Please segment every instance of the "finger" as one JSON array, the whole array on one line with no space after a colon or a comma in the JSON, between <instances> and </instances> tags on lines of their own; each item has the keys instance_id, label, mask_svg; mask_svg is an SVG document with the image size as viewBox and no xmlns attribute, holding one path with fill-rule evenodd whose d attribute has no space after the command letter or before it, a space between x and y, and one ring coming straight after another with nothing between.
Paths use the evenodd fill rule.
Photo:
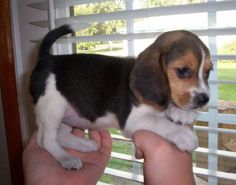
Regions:
<instances>
[{"instance_id":1,"label":"finger","mask_svg":"<svg viewBox=\"0 0 236 185\"><path fill-rule=\"evenodd\" d=\"M77 128L73 128L72 133L76 136L81 137L79 138L84 138L85 134L83 129Z\"/></svg>"},{"instance_id":2,"label":"finger","mask_svg":"<svg viewBox=\"0 0 236 185\"><path fill-rule=\"evenodd\" d=\"M94 140L96 142L98 146L99 149L101 146L101 138L100 134L98 130L91 130L90 129L89 134L90 139Z\"/></svg>"},{"instance_id":3,"label":"finger","mask_svg":"<svg viewBox=\"0 0 236 185\"><path fill-rule=\"evenodd\" d=\"M142 131L138 131L133 135L133 139L135 147L135 156L137 159L141 159L145 156L144 155L142 151L143 149L141 141L142 141L142 136L143 138L142 133L143 135Z\"/></svg>"},{"instance_id":4,"label":"finger","mask_svg":"<svg viewBox=\"0 0 236 185\"><path fill-rule=\"evenodd\" d=\"M133 140L136 147L137 148L145 155L146 151L151 149L152 146L156 146L155 150L156 150L161 147L161 146L166 144L167 141L165 139L158 135L152 132L144 130L139 130L141 131L137 131L133 136Z\"/></svg>"},{"instance_id":5,"label":"finger","mask_svg":"<svg viewBox=\"0 0 236 185\"><path fill-rule=\"evenodd\" d=\"M141 159L144 158L143 152L138 148L136 146L135 150L136 148L135 152L135 156L137 159Z\"/></svg>"},{"instance_id":6,"label":"finger","mask_svg":"<svg viewBox=\"0 0 236 185\"><path fill-rule=\"evenodd\" d=\"M112 148L112 139L110 134L108 130L100 130L99 132L101 139L101 145L100 152L104 154L105 155L106 155L110 156Z\"/></svg>"}]
</instances>

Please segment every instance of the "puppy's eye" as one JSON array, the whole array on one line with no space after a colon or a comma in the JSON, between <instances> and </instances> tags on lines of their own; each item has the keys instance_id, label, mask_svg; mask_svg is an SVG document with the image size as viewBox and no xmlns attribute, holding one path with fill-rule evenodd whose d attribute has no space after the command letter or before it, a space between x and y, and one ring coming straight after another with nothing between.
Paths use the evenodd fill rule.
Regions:
<instances>
[{"instance_id":1,"label":"puppy's eye","mask_svg":"<svg viewBox=\"0 0 236 185\"><path fill-rule=\"evenodd\" d=\"M189 68L185 67L179 67L181 68L177 68L176 71L178 77L181 78L187 78L191 76L191 70Z\"/></svg>"}]
</instances>

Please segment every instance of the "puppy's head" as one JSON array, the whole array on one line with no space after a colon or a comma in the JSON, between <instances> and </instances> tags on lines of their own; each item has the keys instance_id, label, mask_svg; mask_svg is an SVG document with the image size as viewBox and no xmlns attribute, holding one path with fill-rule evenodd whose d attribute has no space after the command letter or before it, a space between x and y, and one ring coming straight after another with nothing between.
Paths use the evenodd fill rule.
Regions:
<instances>
[{"instance_id":1,"label":"puppy's head","mask_svg":"<svg viewBox=\"0 0 236 185\"><path fill-rule=\"evenodd\" d=\"M207 103L209 99L208 77L212 66L209 50L199 38L191 32L185 31L170 31L172 32L167 32L161 35L146 49L138 56L134 67L131 73L130 82L130 86L133 93L139 101L156 107L159 109L165 109L170 102L183 109L195 109L201 107Z\"/></svg>"}]
</instances>

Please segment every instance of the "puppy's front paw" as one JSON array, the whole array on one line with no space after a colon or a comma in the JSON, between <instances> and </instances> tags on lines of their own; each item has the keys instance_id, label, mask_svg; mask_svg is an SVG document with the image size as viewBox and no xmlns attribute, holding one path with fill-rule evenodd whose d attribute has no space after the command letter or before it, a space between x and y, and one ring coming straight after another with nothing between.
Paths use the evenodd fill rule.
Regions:
<instances>
[{"instance_id":1,"label":"puppy's front paw","mask_svg":"<svg viewBox=\"0 0 236 185\"><path fill-rule=\"evenodd\" d=\"M192 152L198 147L198 139L196 135L188 128L184 127L180 127L180 130L168 136L168 139L176 145L181 151L185 151Z\"/></svg>"},{"instance_id":2,"label":"puppy's front paw","mask_svg":"<svg viewBox=\"0 0 236 185\"><path fill-rule=\"evenodd\" d=\"M60 160L60 164L61 164L63 168L67 169L71 169L80 170L78 169L82 168L82 160L81 162L80 158L76 157L65 157L61 159Z\"/></svg>"},{"instance_id":3,"label":"puppy's front paw","mask_svg":"<svg viewBox=\"0 0 236 185\"><path fill-rule=\"evenodd\" d=\"M98 151L98 146L96 142L92 140L88 139L89 140L84 140L82 144L78 146L78 150L82 152L89 152Z\"/></svg>"}]
</instances>

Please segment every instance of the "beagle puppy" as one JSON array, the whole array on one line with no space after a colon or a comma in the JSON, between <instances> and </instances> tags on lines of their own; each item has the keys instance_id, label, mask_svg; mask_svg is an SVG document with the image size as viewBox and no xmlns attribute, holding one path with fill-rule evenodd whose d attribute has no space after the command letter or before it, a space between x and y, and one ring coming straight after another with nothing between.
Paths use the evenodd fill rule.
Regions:
<instances>
[{"instance_id":1,"label":"beagle puppy","mask_svg":"<svg viewBox=\"0 0 236 185\"><path fill-rule=\"evenodd\" d=\"M49 32L45 37L40 45L37 63L32 73L30 80L30 90L35 106L35 110L36 120L38 128L37 133L37 143L44 148L67 169L79 169L82 165L81 160L68 154L63 148L69 148L85 152L95 151L98 149L96 143L92 140L75 137L71 132L73 127L77 127L87 129L98 129L111 127L121 129L124 136L131 138L136 131L143 129L157 133L175 145L182 151L192 151L198 147L198 139L186 124L191 124L195 118L197 108L204 106L209 100L208 76L212 68L209 50L199 38L191 32L185 31L172 31L161 34L149 47L139 54L137 58L123 58L92 54L52 55L50 53L51 46L60 37L73 32L73 31L68 25L64 25Z\"/></svg>"}]
</instances>

